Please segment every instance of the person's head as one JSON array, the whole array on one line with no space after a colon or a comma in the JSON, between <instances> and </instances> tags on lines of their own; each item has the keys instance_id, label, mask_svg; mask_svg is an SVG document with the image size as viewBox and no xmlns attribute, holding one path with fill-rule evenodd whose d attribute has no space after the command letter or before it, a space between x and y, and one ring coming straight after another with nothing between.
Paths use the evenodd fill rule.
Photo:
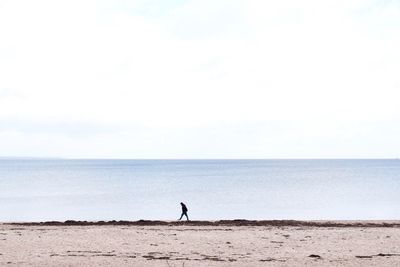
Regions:
<instances>
[{"instance_id":1,"label":"person's head","mask_svg":"<svg viewBox=\"0 0 400 267\"><path fill-rule=\"evenodd\" d=\"M184 203L183 202L180 203L183 207Z\"/></svg>"}]
</instances>

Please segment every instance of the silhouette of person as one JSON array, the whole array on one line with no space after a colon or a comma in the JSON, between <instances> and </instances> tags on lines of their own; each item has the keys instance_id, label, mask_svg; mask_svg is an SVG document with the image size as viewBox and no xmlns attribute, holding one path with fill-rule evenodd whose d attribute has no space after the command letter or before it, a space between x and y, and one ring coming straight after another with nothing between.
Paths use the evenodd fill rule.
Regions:
<instances>
[{"instance_id":1,"label":"silhouette of person","mask_svg":"<svg viewBox=\"0 0 400 267\"><path fill-rule=\"evenodd\" d=\"M181 220L183 216L186 216L187 220L189 220L189 218L187 214L188 209L187 209L186 205L182 202L180 204L182 208L182 213L180 218L178 219Z\"/></svg>"}]
</instances>

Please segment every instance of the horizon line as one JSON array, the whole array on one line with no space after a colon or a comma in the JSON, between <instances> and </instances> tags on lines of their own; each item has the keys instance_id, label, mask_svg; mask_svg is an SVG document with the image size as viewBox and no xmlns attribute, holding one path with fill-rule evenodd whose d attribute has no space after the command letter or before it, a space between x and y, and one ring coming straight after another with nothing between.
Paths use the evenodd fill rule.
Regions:
<instances>
[{"instance_id":1,"label":"horizon line","mask_svg":"<svg viewBox=\"0 0 400 267\"><path fill-rule=\"evenodd\" d=\"M183 160L242 160L400 160L400 157L386 157L378 158L361 157L347 158L349 157L339 158L341 157L333 158L326 157L316 158L312 157L308 158L123 158L101 157L97 158L93 157L85 157L81 158L77 157L61 157L51 156L47 157L35 156L0 156L0 160L9 159L33 160L37 159L40 160L44 159L53 160Z\"/></svg>"}]
</instances>

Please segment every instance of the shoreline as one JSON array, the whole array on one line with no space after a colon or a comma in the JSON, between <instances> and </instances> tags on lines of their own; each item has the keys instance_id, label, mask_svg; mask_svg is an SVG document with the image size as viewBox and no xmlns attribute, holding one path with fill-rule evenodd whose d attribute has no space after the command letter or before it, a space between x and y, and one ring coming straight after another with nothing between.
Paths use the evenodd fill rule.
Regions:
<instances>
[{"instance_id":1,"label":"shoreline","mask_svg":"<svg viewBox=\"0 0 400 267\"><path fill-rule=\"evenodd\" d=\"M311 221L303 220L255 220L236 219L232 220L205 220L183 221L150 220L127 221L125 220L97 221L80 221L76 220L56 221L32 222L0 222L1 225L37 226L108 226L106 225L115 226L228 226L232 227L237 226L245 226L276 227L333 227L342 228L351 227L372 228L376 227L395 228L400 228L400 220L309 220Z\"/></svg>"}]
</instances>

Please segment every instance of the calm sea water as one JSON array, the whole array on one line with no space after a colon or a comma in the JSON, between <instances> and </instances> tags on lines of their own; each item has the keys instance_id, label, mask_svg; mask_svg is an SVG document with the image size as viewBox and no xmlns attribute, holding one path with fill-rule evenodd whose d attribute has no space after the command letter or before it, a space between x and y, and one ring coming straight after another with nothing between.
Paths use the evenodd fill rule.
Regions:
<instances>
[{"instance_id":1,"label":"calm sea water","mask_svg":"<svg viewBox=\"0 0 400 267\"><path fill-rule=\"evenodd\" d=\"M190 219L233 219L237 218L252 219L400 219L400 160L13 160L1 159L0 164L0 221L33 221L74 219L79 220L100 220L177 219L180 214L179 201L187 203Z\"/></svg>"}]
</instances>

